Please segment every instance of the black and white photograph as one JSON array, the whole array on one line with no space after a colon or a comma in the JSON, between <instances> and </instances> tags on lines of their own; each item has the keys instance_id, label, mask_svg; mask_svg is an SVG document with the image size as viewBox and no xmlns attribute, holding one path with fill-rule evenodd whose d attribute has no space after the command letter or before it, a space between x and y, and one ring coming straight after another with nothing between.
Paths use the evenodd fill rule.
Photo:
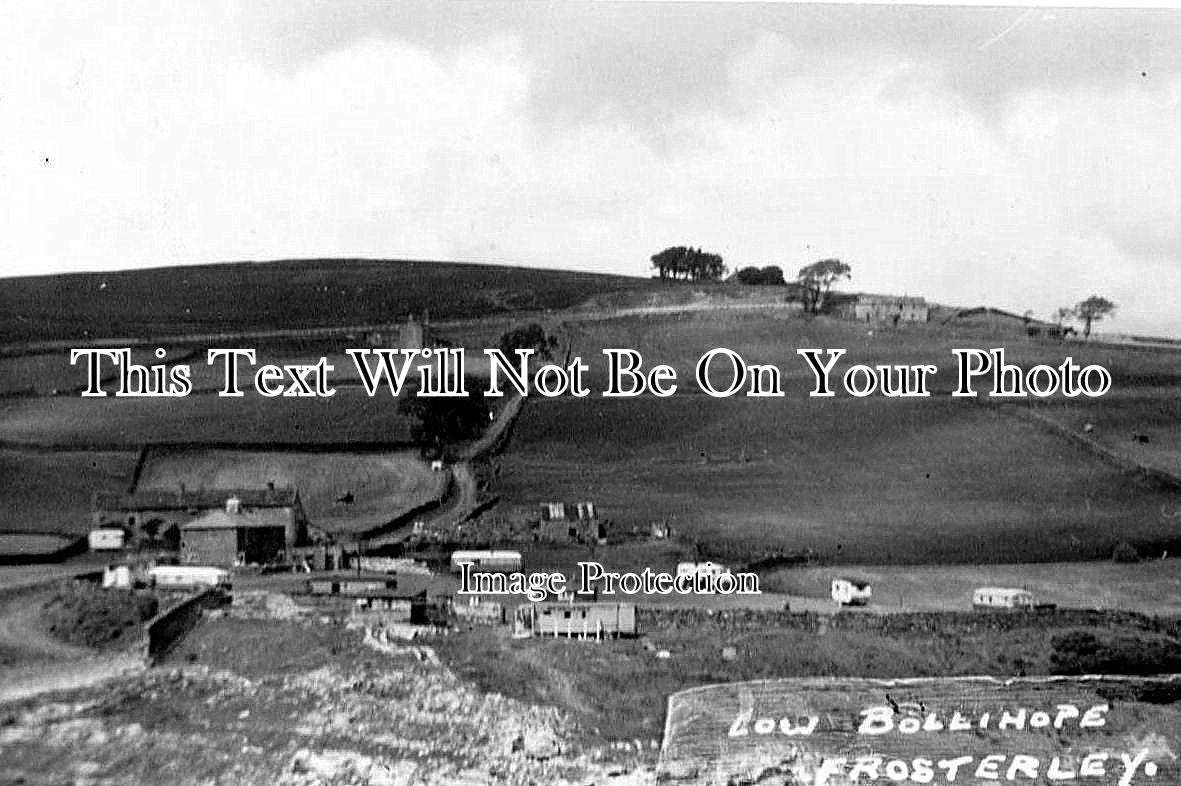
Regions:
<instances>
[{"instance_id":1,"label":"black and white photograph","mask_svg":"<svg viewBox=\"0 0 1181 786\"><path fill-rule=\"evenodd\" d=\"M0 786L883 786L890 784L1181 786L1181 7L874 3L435 0L211 0L8 3L0 22Z\"/></svg>"}]
</instances>

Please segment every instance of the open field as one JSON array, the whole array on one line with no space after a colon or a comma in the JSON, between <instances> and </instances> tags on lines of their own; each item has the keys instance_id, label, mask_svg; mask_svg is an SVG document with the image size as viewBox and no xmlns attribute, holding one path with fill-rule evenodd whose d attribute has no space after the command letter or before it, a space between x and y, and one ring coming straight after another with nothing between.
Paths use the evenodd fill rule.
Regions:
<instances>
[{"instance_id":1,"label":"open field","mask_svg":"<svg viewBox=\"0 0 1181 786\"><path fill-rule=\"evenodd\" d=\"M1089 425L1088 435L1105 447L1137 463L1181 476L1181 384L1149 385L1127 389L1117 389L1099 400L1059 400L1040 405L1037 410L1072 431L1081 432ZM1144 442L1133 439L1133 435L1143 435Z\"/></svg>"},{"instance_id":2,"label":"open field","mask_svg":"<svg viewBox=\"0 0 1181 786\"><path fill-rule=\"evenodd\" d=\"M1110 395L1084 404L1059 397L1042 408L1103 412L1111 401L1114 415L1154 429L1152 442L1138 449L1181 453L1181 417L1174 383L1181 385L1176 352L975 335L938 324L881 330L829 318L807 319L791 314L704 312L677 315L637 316L566 326L575 349L590 365L592 396L577 401L531 398L504 459L498 490L505 502L520 503L556 498L595 500L602 511L628 525L669 518L682 534L731 557L735 541L741 554L814 552L822 560L902 563L1039 561L1108 558L1115 544L1124 539L1153 554L1181 545L1181 521L1169 516L1181 503L1177 495L1149 488L1059 436L988 405L988 399L953 399L947 395L955 383L953 347L1004 347L1009 363L1058 365L1069 355L1079 364L1100 363L1111 371L1115 385ZM933 363L939 367L929 400L808 398L813 374L795 352L797 347L847 348L836 373L853 363ZM697 392L692 367L712 347L729 347L751 362L777 364L783 371L784 398L714 400ZM668 362L677 369L681 387L671 399L602 400L602 347L636 347L649 365Z\"/></svg>"},{"instance_id":3,"label":"open field","mask_svg":"<svg viewBox=\"0 0 1181 786\"><path fill-rule=\"evenodd\" d=\"M872 399L712 399L694 394L669 398L533 400L523 413L503 461L498 488L505 502L522 503L551 499L589 499L624 526L669 518L681 536L701 541L707 554L725 544L757 557L767 551L814 552L821 560L846 563L950 563L1044 561L1108 558L1115 543L1125 539L1148 553L1181 547L1181 528L1160 513L1178 503L1176 495L1149 489L1069 442L988 407L944 398L915 401Z\"/></svg>"},{"instance_id":4,"label":"open field","mask_svg":"<svg viewBox=\"0 0 1181 786\"><path fill-rule=\"evenodd\" d=\"M606 369L603 347L633 347L641 352L647 367L662 362L676 368L682 391L693 386L693 369L700 356L717 346L732 349L750 363L773 364L782 369L787 396L807 396L814 378L805 361L795 353L798 348L843 349L848 351L835 366L834 379L852 364L935 364L939 372L931 378L930 388L941 396L956 385L956 361L952 348L1005 349L1007 362L1028 367L1042 362L1057 366L1068 356L1080 365L1101 364L1112 372L1113 392L1149 388L1181 387L1181 351L1031 339L1015 330L1003 335L953 328L935 323L887 328L827 317L808 318L789 311L717 311L624 316L582 323L573 318L554 331L572 337L573 352L590 365L589 378L602 379ZM488 339L474 331L471 339Z\"/></svg>"},{"instance_id":5,"label":"open field","mask_svg":"<svg viewBox=\"0 0 1181 786\"><path fill-rule=\"evenodd\" d=\"M77 539L76 537L30 532L8 532L0 531L0 563L10 562L17 564L57 554L69 548Z\"/></svg>"},{"instance_id":6,"label":"open field","mask_svg":"<svg viewBox=\"0 0 1181 786\"><path fill-rule=\"evenodd\" d=\"M503 266L395 260L342 260L336 259L224 264L103 273L42 276L6 280L0 294L0 344L54 340L220 333L349 325L389 324L408 314L428 310L434 320L511 312L569 308L602 293L663 285L643 278Z\"/></svg>"},{"instance_id":7,"label":"open field","mask_svg":"<svg viewBox=\"0 0 1181 786\"><path fill-rule=\"evenodd\" d=\"M51 352L0 358L0 401L9 398L51 397L78 398L87 385L86 363L70 366L67 353ZM324 345L316 350L268 345L255 346L258 362L252 366L244 361L239 364L238 385L247 395L254 396L254 373L264 365L295 366L317 365L323 357L328 363L328 384L333 389L361 388L362 376L352 358L335 346ZM220 392L225 387L223 361L210 365L207 361L207 349L170 351L164 360L157 360L148 350L132 350L132 361L143 366L184 364L188 366L191 385L190 397ZM467 378L484 379L489 376L490 361L480 347L467 349L464 356L464 373ZM114 397L118 389L117 370L112 362L104 358L100 366L103 391ZM407 376L406 387L418 385L418 367L427 363L420 358L413 360ZM389 397L387 384L383 380L378 387L380 397ZM368 362L373 369L381 366L378 359L372 357ZM399 368L404 361L400 357L395 364ZM438 368L437 362L432 361L432 368ZM285 384L291 385L290 378L285 378ZM497 346L498 338L489 346Z\"/></svg>"},{"instance_id":8,"label":"open field","mask_svg":"<svg viewBox=\"0 0 1181 786\"><path fill-rule=\"evenodd\" d=\"M71 364L69 351L61 351L0 357L0 396L25 395L76 395L88 386L86 359L79 359L77 363ZM194 351L187 347L163 347L166 352L164 360L157 359L153 349L133 348L130 353L134 363L145 365L164 363L187 362L195 365L199 362L204 362L204 357L194 357ZM100 375L105 387L114 390L113 380L117 377L114 368L105 358L100 365Z\"/></svg>"},{"instance_id":9,"label":"open field","mask_svg":"<svg viewBox=\"0 0 1181 786\"><path fill-rule=\"evenodd\" d=\"M0 443L17 446L93 449L133 448L146 443L177 443L227 445L331 445L349 443L372 446L405 444L409 439L409 422L398 414L398 402L387 395L369 398L361 389L351 388L338 391L334 398L266 398L251 394L236 399L209 394L175 398L94 398L66 397L9 399L0 401Z\"/></svg>"},{"instance_id":10,"label":"open field","mask_svg":"<svg viewBox=\"0 0 1181 786\"><path fill-rule=\"evenodd\" d=\"M447 472L433 472L415 450L381 454L307 453L280 451L243 451L190 448L160 448L151 450L144 465L138 485L140 489L176 489L182 484L187 488L261 488L271 481L277 486L293 486L299 490L302 503L313 526L334 532L362 530L385 524L408 510L439 498L447 489ZM337 500L349 494L354 498L347 504Z\"/></svg>"},{"instance_id":11,"label":"open field","mask_svg":"<svg viewBox=\"0 0 1181 786\"><path fill-rule=\"evenodd\" d=\"M984 586L1016 587L1030 590L1039 602L1058 604L1063 607L1137 611L1148 614L1181 615L1181 559L1149 559L1134 564L1116 564L1108 560L1079 563L1033 563L1004 565L908 566L850 566L839 568L792 568L766 573L762 576L764 589L807 598L828 599L831 579L846 575L862 578L872 583L873 609L887 611L902 607L910 611L961 611L971 609L972 590Z\"/></svg>"},{"instance_id":12,"label":"open field","mask_svg":"<svg viewBox=\"0 0 1181 786\"><path fill-rule=\"evenodd\" d=\"M82 535L90 528L92 498L95 491L107 489L116 490L126 488L131 479L137 455L131 451L49 451L0 449L0 528Z\"/></svg>"}]
</instances>

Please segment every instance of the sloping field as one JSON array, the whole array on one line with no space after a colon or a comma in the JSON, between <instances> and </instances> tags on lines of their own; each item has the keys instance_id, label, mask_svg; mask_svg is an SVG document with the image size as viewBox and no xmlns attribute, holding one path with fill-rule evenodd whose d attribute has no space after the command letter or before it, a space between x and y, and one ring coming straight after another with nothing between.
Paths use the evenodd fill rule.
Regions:
<instances>
[{"instance_id":1,"label":"sloping field","mask_svg":"<svg viewBox=\"0 0 1181 786\"><path fill-rule=\"evenodd\" d=\"M500 490L506 502L533 502L555 498L590 499L625 525L669 518L677 528L731 560L778 551L793 555L812 551L825 560L868 563L1015 562L1109 558L1114 544L1126 539L1153 556L1181 545L1181 517L1161 516L1181 509L1179 496L1150 488L1049 430L1000 411L985 399L954 399L947 395L955 384L954 347L1004 348L1009 363L1058 365L1069 355L1079 364L1100 363L1113 373L1113 392L1095 401L1057 399L1043 408L1093 420L1108 434L1102 413L1122 421L1131 408L1143 415L1141 427L1154 429L1152 443L1137 445L1143 450L1181 449L1181 412L1178 408L1176 353L1011 338L1008 342L944 331L937 325L882 330L828 318L807 319L787 314L718 312L621 318L569 326L576 352L589 363L591 396L577 401L531 398L505 461ZM835 376L852 363L931 363L939 367L929 400L809 398L813 375L795 350L802 347L847 349ZM692 368L700 356L713 347L730 347L750 362L774 364L783 369L784 398L713 400L697 392ZM666 362L678 369L679 391L668 399L603 400L603 347L633 347L642 351L646 366Z\"/></svg>"},{"instance_id":2,"label":"sloping field","mask_svg":"<svg viewBox=\"0 0 1181 786\"><path fill-rule=\"evenodd\" d=\"M0 357L0 396L25 395L76 395L87 386L87 362L84 358L71 365L69 351L59 351ZM132 362L143 365L162 363L188 362L194 365L195 371L204 360L204 356L193 358L193 349L186 347L165 347L166 355L163 361L156 358L153 349L135 348L131 350ZM100 366L100 375L105 388L114 391L116 372L107 360L103 360Z\"/></svg>"},{"instance_id":3,"label":"sloping field","mask_svg":"<svg viewBox=\"0 0 1181 786\"><path fill-rule=\"evenodd\" d=\"M1038 411L1071 431L1085 433L1101 445L1132 462L1165 471L1181 478L1181 383L1164 386L1146 386L1117 390L1099 400L1054 401L1039 407Z\"/></svg>"},{"instance_id":4,"label":"sloping field","mask_svg":"<svg viewBox=\"0 0 1181 786\"><path fill-rule=\"evenodd\" d=\"M127 488L138 455L132 451L68 452L0 449L0 529L9 529L84 534L90 527L92 498L95 491L105 489L117 490Z\"/></svg>"},{"instance_id":5,"label":"sloping field","mask_svg":"<svg viewBox=\"0 0 1181 786\"><path fill-rule=\"evenodd\" d=\"M86 360L71 366L68 351L0 357L0 398L44 396L78 397L88 384ZM361 386L362 375L352 357L333 347L324 346L318 352L261 342L250 347L256 350L256 363L252 365L243 360L239 364L237 380L240 389L249 393L253 390L254 373L264 365L295 366L315 366L323 357L327 362L328 387L338 389ZM136 348L131 350L133 363L148 367L157 364L172 366L180 364L188 367L193 396L218 392L225 387L224 360L209 365L206 347L170 349L164 360L157 360L150 349ZM464 356L465 376L485 378L489 375L489 359L484 353L485 344L468 348ZM99 364L102 389L113 397L118 389L117 366L104 357ZM417 383L420 366L430 363L434 369L440 364L437 358L430 361L416 358L411 362L407 385ZM370 370L380 368L380 359L371 356L366 360ZM500 339L498 334L487 346L496 347ZM383 381L379 386L382 395L389 395ZM404 359L400 357L395 360L395 367L400 369ZM284 376L282 385L291 386L290 376ZM354 341L358 348L366 348L363 343Z\"/></svg>"},{"instance_id":6,"label":"sloping field","mask_svg":"<svg viewBox=\"0 0 1181 786\"><path fill-rule=\"evenodd\" d=\"M1103 407L1115 393L1142 390L1181 390L1181 352L1067 342L1031 340L1023 336L997 337L950 330L935 323L886 329L828 317L807 318L788 311L760 311L722 310L620 317L584 323L569 322L563 330L573 337L573 352L590 365L590 378L603 378L606 365L601 350L606 347L636 348L642 353L646 367L659 363L673 365L684 385L692 385L694 367L699 358L713 348L724 347L739 353L748 363L773 364L783 369L787 395L806 395L814 377L797 348L843 349L847 352L836 365L834 380L851 364L935 364L938 368L930 389L947 393L956 385L956 362L952 348L1005 349L1006 362L1029 367L1042 362L1058 367L1068 356L1081 365L1096 363L1109 369L1113 378L1113 393L1095 401L1094 406ZM987 380L975 386L987 390Z\"/></svg>"},{"instance_id":7,"label":"sloping field","mask_svg":"<svg viewBox=\"0 0 1181 786\"><path fill-rule=\"evenodd\" d=\"M431 319L465 318L516 311L570 308L597 294L662 284L642 278L505 266L416 261L320 259L223 264L102 273L41 276L5 280L0 290L0 344L68 339L226 333L246 331L392 323L405 315L429 309Z\"/></svg>"},{"instance_id":8,"label":"sloping field","mask_svg":"<svg viewBox=\"0 0 1181 786\"><path fill-rule=\"evenodd\" d=\"M701 395L679 394L670 398L532 400L520 419L504 460L499 490L505 503L550 499L589 499L624 526L668 518L681 534L730 559L773 552L814 552L822 559L843 563L904 564L1051 561L1108 558L1116 542L1127 539L1147 554L1181 547L1181 532L1174 521L1161 519L1162 506L1176 507L1178 496L1147 488L1069 442L986 406L942 397L916 401L873 399L711 399Z\"/></svg>"},{"instance_id":9,"label":"sloping field","mask_svg":"<svg viewBox=\"0 0 1181 786\"><path fill-rule=\"evenodd\" d=\"M214 394L198 394L177 398L85 398L79 397L17 398L0 401L0 442L12 445L67 447L91 449L133 448L146 443L214 444L219 446L278 444L332 445L337 444L392 445L405 444L409 438L409 422L397 413L398 402L387 395L370 398L361 389L340 389L333 398L265 398L251 393L240 398L220 397Z\"/></svg>"},{"instance_id":10,"label":"sloping field","mask_svg":"<svg viewBox=\"0 0 1181 786\"><path fill-rule=\"evenodd\" d=\"M437 499L446 492L447 472L433 472L414 450L379 454L319 453L195 449L153 449L147 457L137 486L141 489L177 489L182 483L187 489L210 488L263 487L268 483L297 487L310 521L316 527L336 532L356 531L382 525L411 509Z\"/></svg>"}]
</instances>

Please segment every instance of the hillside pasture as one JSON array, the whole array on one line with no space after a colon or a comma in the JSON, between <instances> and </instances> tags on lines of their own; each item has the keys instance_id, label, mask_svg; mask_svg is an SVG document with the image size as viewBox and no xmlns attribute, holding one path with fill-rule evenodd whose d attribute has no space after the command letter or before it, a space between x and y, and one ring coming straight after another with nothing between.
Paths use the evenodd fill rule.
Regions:
<instances>
[{"instance_id":1,"label":"hillside pasture","mask_svg":"<svg viewBox=\"0 0 1181 786\"><path fill-rule=\"evenodd\" d=\"M506 503L517 504L552 499L591 499L625 526L668 518L680 534L732 559L734 549L753 558L771 552L805 554L833 563L917 564L1052 561L1109 558L1115 543L1125 539L1147 552L1181 548L1181 528L1160 514L1181 502L1181 497L1148 488L1069 442L985 405L943 397L914 401L836 398L712 399L702 395L680 394L667 399L531 399L515 428L497 488Z\"/></svg>"},{"instance_id":2,"label":"hillside pasture","mask_svg":"<svg viewBox=\"0 0 1181 786\"><path fill-rule=\"evenodd\" d=\"M1006 362L1028 368L1041 363L1058 367L1068 356L1080 365L1099 364L1111 371L1114 392L1146 388L1181 388L1181 354L1175 351L1011 337L1006 339L945 328L935 323L887 328L828 317L808 318L791 312L731 311L723 310L621 317L580 323L570 322L558 330L573 338L572 351L590 366L587 378L601 386L607 372L603 348L634 348L642 353L646 369L658 363L673 366L683 389L694 384L694 368L701 357L713 348L730 348L752 364L773 364L781 369L787 395L807 395L813 384L813 373L796 349L809 348L846 350L833 371L834 381L852 364L934 364L939 370L930 380L930 390L946 394L957 385L957 364L952 349L1004 349ZM986 377L977 380L974 387L986 394L990 383Z\"/></svg>"},{"instance_id":3,"label":"hillside pasture","mask_svg":"<svg viewBox=\"0 0 1181 786\"><path fill-rule=\"evenodd\" d=\"M181 485L188 489L211 488L263 488L267 483L297 488L312 526L333 532L354 532L385 524L409 510L442 497L447 487L447 473L432 471L415 451L380 453L303 453L288 451L252 451L191 448L154 448L146 457L137 488L177 490Z\"/></svg>"},{"instance_id":4,"label":"hillside pasture","mask_svg":"<svg viewBox=\"0 0 1181 786\"><path fill-rule=\"evenodd\" d=\"M1111 657L1106 673L1152 673L1173 671L1179 644L1174 621L1104 614L1085 627L1067 614L991 615L948 615L942 620L919 614L889 616L843 614L820 622L811 614L684 609L657 613L642 610L638 616L643 638L594 644L562 638L513 639L505 629L485 626L438 639L433 648L452 671L480 687L532 702L559 706L583 722L591 733L611 739L661 739L668 695L685 688L728 682L810 676L831 678L844 676L881 679L991 675L998 677L1080 673L1100 659L1086 652L1080 665L1076 642L1080 641ZM1172 691L1161 691L1153 699L1159 707L1170 704Z\"/></svg>"},{"instance_id":5,"label":"hillside pasture","mask_svg":"<svg viewBox=\"0 0 1181 786\"><path fill-rule=\"evenodd\" d=\"M1130 389L1117 389L1100 399L1057 400L1040 405L1037 411L1069 430L1085 434L1110 450L1132 462L1181 476L1181 384L1170 386L1143 386Z\"/></svg>"},{"instance_id":6,"label":"hillside pasture","mask_svg":"<svg viewBox=\"0 0 1181 786\"><path fill-rule=\"evenodd\" d=\"M236 398L201 393L179 398L58 397L0 399L0 442L10 446L98 449L132 448L151 443L240 446L279 444L320 445L405 445L410 438L408 420L398 414L398 402L387 395L368 397L362 389L344 388L331 398L265 398L252 393Z\"/></svg>"},{"instance_id":7,"label":"hillside pasture","mask_svg":"<svg viewBox=\"0 0 1181 786\"><path fill-rule=\"evenodd\" d=\"M0 529L7 529L81 535L90 529L92 497L96 490L124 490L130 482L137 457L135 451L61 451L0 449Z\"/></svg>"},{"instance_id":8,"label":"hillside pasture","mask_svg":"<svg viewBox=\"0 0 1181 786\"><path fill-rule=\"evenodd\" d=\"M273 348L264 343L256 349L257 362L253 365L240 361L237 380L239 388L249 393L253 388L255 375L263 365L294 366L314 366L324 359L330 368L327 373L329 387L338 390L361 387L363 376L354 359L342 350L328 350L316 353L280 347ZM206 359L206 351L202 350L190 363L190 376L194 391L200 393L216 393L225 387L224 361L220 359L211 366ZM464 373L466 377L486 378L489 373L489 359L481 347L465 348L464 359ZM436 374L440 364L438 356L426 359L418 355L411 360L404 387L418 386L421 366L429 366ZM372 375L383 366L378 356L370 354L365 361ZM384 376L378 386L378 397L389 399L389 389ZM406 361L403 355L393 357L394 369L399 372ZM370 349L362 344L348 349ZM286 385L291 386L291 378L283 377ZM481 390L473 390L477 395Z\"/></svg>"},{"instance_id":9,"label":"hillside pasture","mask_svg":"<svg viewBox=\"0 0 1181 786\"><path fill-rule=\"evenodd\" d=\"M70 361L70 351L61 351L0 357L0 396L15 396L76 394L87 387L87 360L80 359L72 365ZM131 348L131 359L135 363L147 366L160 363L193 362L191 349L183 347L165 347L166 355L164 360L157 359L152 348ZM104 358L99 365L101 378L111 391L115 390L116 368Z\"/></svg>"},{"instance_id":10,"label":"hillside pasture","mask_svg":"<svg viewBox=\"0 0 1181 786\"><path fill-rule=\"evenodd\" d=\"M600 294L643 287L662 287L661 282L625 276L492 265L401 260L312 259L204 265L114 272L24 277L6 280L0 290L0 345L37 341L234 333L248 331L388 324L428 309L433 320L569 308Z\"/></svg>"},{"instance_id":11,"label":"hillside pasture","mask_svg":"<svg viewBox=\"0 0 1181 786\"><path fill-rule=\"evenodd\" d=\"M79 396L88 384L86 360L71 366L68 351L0 357L0 398L47 396ZM323 357L329 366L328 386L336 389L361 386L362 376L353 359L342 350L350 347L325 345L317 351L266 341L255 346L256 364L240 361L237 378L239 389L252 393L255 373L264 365L295 366L317 365ZM207 349L169 348L164 360L158 360L150 349L131 348L132 362L147 367L157 364L188 366L192 391L189 396L220 392L225 386L224 360L219 359L213 365L207 361ZM474 345L465 352L464 371L468 377L485 378L489 375L489 359L484 353L484 347ZM113 396L118 389L117 366L104 357L99 366L103 390ZM420 357L413 359L406 385L417 384L419 366L429 363L437 368L438 360L428 361ZM381 361L371 356L367 364L372 369L379 367ZM388 396L388 389L383 381L379 386L380 395ZM400 369L404 359L397 357L394 364ZM289 386L292 379L284 376L284 383ZM362 343L355 348L367 348Z\"/></svg>"},{"instance_id":12,"label":"hillside pasture","mask_svg":"<svg viewBox=\"0 0 1181 786\"><path fill-rule=\"evenodd\" d=\"M7 533L0 530L0 562L20 562L31 560L51 558L69 548L78 538L51 534L27 533Z\"/></svg>"}]
</instances>

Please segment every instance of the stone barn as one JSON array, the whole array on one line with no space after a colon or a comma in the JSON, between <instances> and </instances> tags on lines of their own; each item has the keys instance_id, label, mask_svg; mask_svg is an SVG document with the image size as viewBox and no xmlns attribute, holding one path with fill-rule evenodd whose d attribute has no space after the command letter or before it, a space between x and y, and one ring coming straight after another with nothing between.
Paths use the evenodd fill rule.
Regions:
<instances>
[{"instance_id":1,"label":"stone barn","mask_svg":"<svg viewBox=\"0 0 1181 786\"><path fill-rule=\"evenodd\" d=\"M223 566L273 563L287 561L293 548L298 542L299 534L290 519L281 509L271 508L258 509L248 512L243 510L239 498L232 497L226 501L224 510L210 511L180 526L182 561L188 564Z\"/></svg>"},{"instance_id":2,"label":"stone barn","mask_svg":"<svg viewBox=\"0 0 1181 786\"><path fill-rule=\"evenodd\" d=\"M852 316L856 321L868 324L894 325L903 324L926 324L930 319L930 308L923 297L860 295L852 304Z\"/></svg>"}]
</instances>

